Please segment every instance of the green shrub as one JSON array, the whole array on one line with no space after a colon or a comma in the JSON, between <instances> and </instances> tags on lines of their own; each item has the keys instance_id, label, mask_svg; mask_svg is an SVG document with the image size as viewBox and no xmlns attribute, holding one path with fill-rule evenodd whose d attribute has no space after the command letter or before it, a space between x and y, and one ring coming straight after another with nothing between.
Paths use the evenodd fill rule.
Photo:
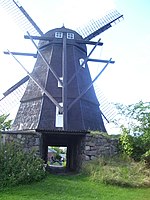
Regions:
<instances>
[{"instance_id":1,"label":"green shrub","mask_svg":"<svg viewBox=\"0 0 150 200\"><path fill-rule=\"evenodd\" d=\"M145 162L146 164L150 169L150 150L149 150L144 154L143 153L142 158Z\"/></svg>"},{"instance_id":2,"label":"green shrub","mask_svg":"<svg viewBox=\"0 0 150 200\"><path fill-rule=\"evenodd\" d=\"M118 110L118 120L115 120L119 126L121 130L120 142L120 146L123 153L129 156L135 160L135 161L139 161L143 159L144 157L150 149L150 102L145 103L141 101L139 103L133 104L127 106L119 104L115 104ZM147 160L149 157L145 156L147 157Z\"/></svg>"},{"instance_id":3,"label":"green shrub","mask_svg":"<svg viewBox=\"0 0 150 200\"><path fill-rule=\"evenodd\" d=\"M129 156L135 160L135 161L139 161L143 158L142 157L146 151L148 149L145 146L144 142L143 141L143 137L144 135L135 136L130 134L130 133L124 126L122 129L122 134L120 135L119 142L119 147L122 153L127 155L128 156Z\"/></svg>"},{"instance_id":4,"label":"green shrub","mask_svg":"<svg viewBox=\"0 0 150 200\"><path fill-rule=\"evenodd\" d=\"M9 115L3 115L5 114L1 115L0 116L0 130L4 130L2 131L7 130L10 128L12 120L7 120L7 119Z\"/></svg>"},{"instance_id":5,"label":"green shrub","mask_svg":"<svg viewBox=\"0 0 150 200\"><path fill-rule=\"evenodd\" d=\"M45 171L43 162L40 158L36 156L34 151L26 152L24 152L22 148L18 145L13 143L6 143L5 145L1 143L0 146L0 188L7 186L12 186L20 184L25 184L42 179L45 175Z\"/></svg>"},{"instance_id":6,"label":"green shrub","mask_svg":"<svg viewBox=\"0 0 150 200\"><path fill-rule=\"evenodd\" d=\"M121 134L119 139L120 149L121 150L123 154L125 154L129 156L131 156L133 152L133 137L131 136L126 128L122 126L122 134Z\"/></svg>"},{"instance_id":7,"label":"green shrub","mask_svg":"<svg viewBox=\"0 0 150 200\"><path fill-rule=\"evenodd\" d=\"M102 158L86 163L83 167L83 173L89 176L92 181L101 182L107 184L116 185L126 187L150 187L150 173L149 169L145 166L144 162L136 162L127 157L121 158L116 157L118 158Z\"/></svg>"}]
</instances>

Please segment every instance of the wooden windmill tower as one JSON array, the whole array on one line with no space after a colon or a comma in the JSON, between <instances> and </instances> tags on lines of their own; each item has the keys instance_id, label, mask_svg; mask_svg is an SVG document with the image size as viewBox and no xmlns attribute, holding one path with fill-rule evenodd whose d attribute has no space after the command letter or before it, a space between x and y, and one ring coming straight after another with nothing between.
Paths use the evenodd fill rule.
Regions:
<instances>
[{"instance_id":1,"label":"wooden windmill tower","mask_svg":"<svg viewBox=\"0 0 150 200\"><path fill-rule=\"evenodd\" d=\"M116 11L110 13L100 20L94 21L82 30L75 31L64 27L53 29L44 34L27 13L15 0L9 0L1 2L5 9L12 6L12 10L16 9L17 12L22 15L24 19L30 23L36 32L37 35L31 35L32 33L27 30L27 35L24 37L31 40L37 49L37 54L33 54L10 52L11 51L5 52L10 54L18 61L14 55L26 55L35 57L37 59L32 73L27 72L28 76L26 77L14 87L10 88L13 91L26 81L29 81L21 101L20 106L14 122L12 126L12 130L59 130L72 131L93 130L106 131L103 121L101 109L94 90L93 84L101 74L108 64L114 62L110 60L102 60L90 59L91 52L93 52L97 45L104 45L100 41L96 42L92 41L92 39L112 26L112 25L124 17ZM93 81L90 75L88 65L88 61L98 62L102 62L106 64L101 72L100 71ZM93 45L92 51L87 55L87 45ZM35 40L40 41L37 47ZM19 64L26 70L23 65Z\"/></svg>"}]
</instances>

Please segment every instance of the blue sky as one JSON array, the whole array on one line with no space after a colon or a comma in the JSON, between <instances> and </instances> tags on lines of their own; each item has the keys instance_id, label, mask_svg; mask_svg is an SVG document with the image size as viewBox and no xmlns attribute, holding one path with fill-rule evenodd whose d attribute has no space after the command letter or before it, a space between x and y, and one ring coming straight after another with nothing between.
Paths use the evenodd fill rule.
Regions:
<instances>
[{"instance_id":1,"label":"blue sky","mask_svg":"<svg viewBox=\"0 0 150 200\"><path fill-rule=\"evenodd\" d=\"M149 76L150 68L150 20L149 22L150 14L149 12L150 8L150 1L148 0L94 0L90 2L83 0L70 1L72 0L46 0L42 1L38 0L20 0L19 1L36 22L43 31L47 31L52 28L61 27L63 23L69 28L75 28L82 25L95 17L99 17L111 8L116 8L120 13L124 15L124 20L103 33L101 36L101 41L104 42L104 46L96 51L94 55L96 58L107 59L111 57L117 62L113 65L109 65L98 81L98 85L102 90L109 102L118 102L126 104L134 103L140 100L149 101L149 90L150 80ZM31 42L23 39L23 33L17 25L0 9L1 14L0 19L1 30L0 37L0 94L9 88L25 75L24 71L17 65L13 59L8 56L3 55L2 51L8 48L11 51L19 51L36 52ZM34 67L34 61L29 58L19 58L24 65L30 70Z\"/></svg>"},{"instance_id":2,"label":"blue sky","mask_svg":"<svg viewBox=\"0 0 150 200\"><path fill-rule=\"evenodd\" d=\"M111 72L117 74L113 76L117 81L114 86L116 88L116 92L121 95L117 97L115 101L126 103L132 103L138 101L138 100L149 101L149 94L148 90L150 83L149 73L150 71L150 27L150 23L149 19L150 13L149 14L150 6L150 2L147 0L139 1L141 0L127 0L125 1L121 0L117 0L116 5L117 9L123 13L125 18L123 22L119 25L115 27L118 30L113 30L113 36L111 36L112 41L114 37L113 45L114 49L116 45L115 53L118 55L114 55L116 62L116 68L115 72Z\"/></svg>"}]
</instances>

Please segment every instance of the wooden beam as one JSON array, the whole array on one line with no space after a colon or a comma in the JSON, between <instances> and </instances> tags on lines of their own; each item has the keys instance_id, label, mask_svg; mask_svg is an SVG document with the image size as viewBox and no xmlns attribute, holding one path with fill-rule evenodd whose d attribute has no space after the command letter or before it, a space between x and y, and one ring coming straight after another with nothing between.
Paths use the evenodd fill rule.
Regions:
<instances>
[{"instance_id":1,"label":"wooden beam","mask_svg":"<svg viewBox=\"0 0 150 200\"><path fill-rule=\"evenodd\" d=\"M30 35L28 31L27 33L30 39L36 48L38 52L39 56L40 55L42 59L50 70L58 82L62 85L62 82L59 77L55 71L52 67L50 63L49 65L49 63L45 57L42 53L41 51L36 44L33 39ZM52 52L51 50L51 54L50 57L52 57L53 50ZM50 58L49 58L50 60L52 59Z\"/></svg>"},{"instance_id":2,"label":"wooden beam","mask_svg":"<svg viewBox=\"0 0 150 200\"><path fill-rule=\"evenodd\" d=\"M87 91L92 87L94 83L103 72L111 61L111 58L103 68L94 79L84 91L82 92L81 93L69 106L68 109L69 111L73 105L79 100L80 100L83 95L86 94Z\"/></svg>"},{"instance_id":3,"label":"wooden beam","mask_svg":"<svg viewBox=\"0 0 150 200\"><path fill-rule=\"evenodd\" d=\"M27 81L29 80L29 76L28 75L26 76L14 85L5 92L3 94L5 97L11 93L18 88Z\"/></svg>"},{"instance_id":4,"label":"wooden beam","mask_svg":"<svg viewBox=\"0 0 150 200\"><path fill-rule=\"evenodd\" d=\"M28 53L16 52L10 52L14 55L18 55L25 56L31 56L35 58L37 58L37 54L32 53ZM5 51L3 53L7 55L9 55L9 52Z\"/></svg>"},{"instance_id":5,"label":"wooden beam","mask_svg":"<svg viewBox=\"0 0 150 200\"><path fill-rule=\"evenodd\" d=\"M67 120L68 116L67 103L67 59L66 44L66 37L64 34L63 41L62 56L62 74L63 78L62 93L63 110L63 130L67 130L68 128L68 118Z\"/></svg>"},{"instance_id":6,"label":"wooden beam","mask_svg":"<svg viewBox=\"0 0 150 200\"><path fill-rule=\"evenodd\" d=\"M29 72L21 63L8 49L9 54L16 60L16 61L24 70L27 74L37 86L41 89L43 93L45 93L48 98L52 101L54 105L58 107L60 111L63 111L63 109L56 100L57 99L53 98L53 96L48 92L47 91L43 86L44 85L40 85L42 84L38 82L37 81L32 74L33 73L29 73Z\"/></svg>"},{"instance_id":7,"label":"wooden beam","mask_svg":"<svg viewBox=\"0 0 150 200\"><path fill-rule=\"evenodd\" d=\"M43 32L41 30L33 20L22 6L17 2L13 0L14 3L19 9L22 13L28 20L40 35L43 35Z\"/></svg>"},{"instance_id":8,"label":"wooden beam","mask_svg":"<svg viewBox=\"0 0 150 200\"><path fill-rule=\"evenodd\" d=\"M26 39L30 39L30 37L35 40L40 40L51 41L54 40L50 37L42 36L31 36L29 37L28 35L24 35L25 40Z\"/></svg>"},{"instance_id":9,"label":"wooden beam","mask_svg":"<svg viewBox=\"0 0 150 200\"><path fill-rule=\"evenodd\" d=\"M72 81L77 75L82 68L82 66L86 64L90 56L93 52L99 43L101 39L99 39L94 46L90 52L84 60L84 61L81 65L77 72L73 74L69 81L68 82L68 86Z\"/></svg>"},{"instance_id":10,"label":"wooden beam","mask_svg":"<svg viewBox=\"0 0 150 200\"><path fill-rule=\"evenodd\" d=\"M103 44L102 42L96 43L98 42L91 41L79 40L75 40L76 43L83 44L95 45L96 44L100 46L104 45ZM34 40L43 40L48 41L52 41L54 40L50 37L42 36L32 36L30 37ZM27 35L24 35L25 40L26 39L30 39L31 38Z\"/></svg>"},{"instance_id":11,"label":"wooden beam","mask_svg":"<svg viewBox=\"0 0 150 200\"><path fill-rule=\"evenodd\" d=\"M79 41L81 40L76 40L77 43L81 44L85 44L94 45L103 46L103 43L101 42L87 41L83 40Z\"/></svg>"},{"instance_id":12,"label":"wooden beam","mask_svg":"<svg viewBox=\"0 0 150 200\"><path fill-rule=\"evenodd\" d=\"M107 60L95 59L89 58L87 61L97 62L106 63L109 61ZM111 64L114 64L116 62L114 61L110 61Z\"/></svg>"}]
</instances>

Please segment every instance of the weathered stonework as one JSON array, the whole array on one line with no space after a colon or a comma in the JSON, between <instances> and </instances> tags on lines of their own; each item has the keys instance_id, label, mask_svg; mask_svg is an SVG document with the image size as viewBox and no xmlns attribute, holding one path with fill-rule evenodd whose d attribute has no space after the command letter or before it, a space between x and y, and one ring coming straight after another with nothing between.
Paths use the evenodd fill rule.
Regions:
<instances>
[{"instance_id":1,"label":"weathered stonework","mask_svg":"<svg viewBox=\"0 0 150 200\"><path fill-rule=\"evenodd\" d=\"M105 156L110 157L115 155L118 154L118 140L116 139L111 139L104 136L100 134L94 135L90 134L86 134L85 138L83 140L83 144L82 155L83 161L87 161L95 159L101 157Z\"/></svg>"},{"instance_id":2,"label":"weathered stonework","mask_svg":"<svg viewBox=\"0 0 150 200\"><path fill-rule=\"evenodd\" d=\"M23 132L25 133L8 133L2 134L2 141L3 143L10 142L14 142L22 145L22 146L25 152L26 151L35 150L35 153L40 156L41 154L41 133L27 133Z\"/></svg>"},{"instance_id":3,"label":"weathered stonework","mask_svg":"<svg viewBox=\"0 0 150 200\"><path fill-rule=\"evenodd\" d=\"M83 163L95 159L106 156L107 157L111 157L117 154L118 152L118 140L114 139L111 139L101 134L92 134L88 132L84 132L84 134L79 133L71 132L60 131L58 132L53 131L45 133L43 132L37 132L34 130L29 131L5 132L2 135L2 139L4 143L14 141L12 142L20 143L23 147L24 150L27 151L34 149L35 150L37 155L38 155L47 163L47 151L48 146L54 144L60 146L64 144L66 145L68 150L67 153L67 162L68 169L78 171L81 169Z\"/></svg>"}]
</instances>

